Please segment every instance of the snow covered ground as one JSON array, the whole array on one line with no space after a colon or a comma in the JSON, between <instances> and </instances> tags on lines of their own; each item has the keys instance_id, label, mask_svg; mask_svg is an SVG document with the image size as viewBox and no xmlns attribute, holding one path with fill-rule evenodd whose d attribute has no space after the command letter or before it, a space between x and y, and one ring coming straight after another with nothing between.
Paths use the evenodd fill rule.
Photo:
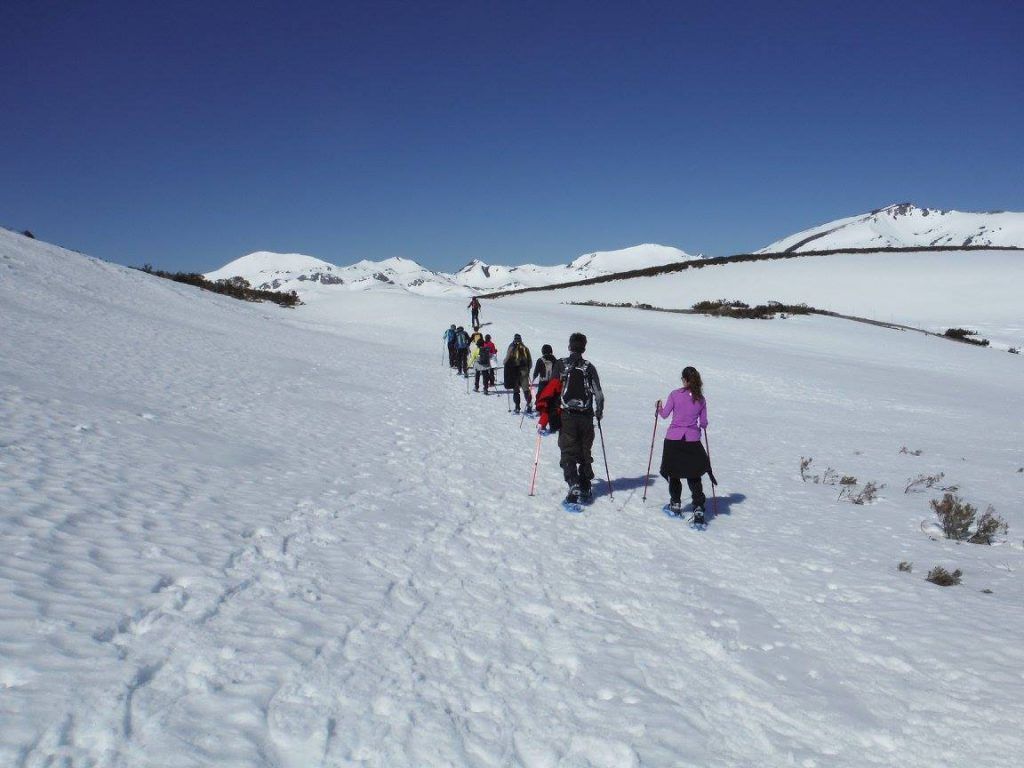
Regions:
<instances>
[{"instance_id":1,"label":"snow covered ground","mask_svg":"<svg viewBox=\"0 0 1024 768\"><path fill-rule=\"evenodd\" d=\"M942 332L951 327L966 327L991 340L998 350L1024 346L1024 318L1020 290L1024 282L1024 251L953 251L947 252L833 254L766 261L731 263L674 273L564 289L529 295L548 301L589 301L646 303L665 308L687 308L704 299L737 299L753 304L774 300L792 304L805 303L818 308Z\"/></svg>"},{"instance_id":2,"label":"snow covered ground","mask_svg":"<svg viewBox=\"0 0 1024 768\"><path fill-rule=\"evenodd\" d=\"M1021 358L817 316L757 323L561 305L561 291L484 303L483 319L501 348L518 331L536 352L545 341L561 350L572 330L586 331L609 398L604 428L614 489L579 516L563 513L556 446L546 438L536 498L526 496L535 435L507 412L505 397L470 395L442 361L442 328L464 317L464 299L431 299L398 292L353 293L338 302L316 291L296 310L237 302L0 231L0 686L0 766L144 766L1009 766L1024 749L1024 585ZM656 479L647 505L641 502L654 401L669 392L686 362L699 366L707 383L720 512L700 534L661 513L666 484ZM990 503L1011 523L1009 540L990 548L931 539L922 529L933 493L903 493L907 477L940 471L980 508ZM837 502L838 487L800 481L800 457L885 486L874 505ZM963 586L942 589L922 578L934 564L964 569ZM715 267L682 275L688 278L727 272ZM737 286L710 292L744 299Z\"/></svg>"}]
</instances>

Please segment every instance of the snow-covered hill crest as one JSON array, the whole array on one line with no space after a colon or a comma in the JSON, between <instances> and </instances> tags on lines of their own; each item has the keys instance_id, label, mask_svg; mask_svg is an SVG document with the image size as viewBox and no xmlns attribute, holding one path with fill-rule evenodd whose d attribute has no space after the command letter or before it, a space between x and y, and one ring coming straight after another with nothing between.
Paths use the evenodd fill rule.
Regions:
<instances>
[{"instance_id":1,"label":"snow-covered hill crest","mask_svg":"<svg viewBox=\"0 0 1024 768\"><path fill-rule=\"evenodd\" d=\"M338 266L317 258L300 254L288 254L260 251L241 257L206 275L207 279L214 280L243 277L256 289L307 292L314 286L330 286L352 291L360 291L375 288L403 289L424 295L457 294L466 293L465 289L445 276L425 268L411 260L395 257L377 262L365 260L346 266Z\"/></svg>"},{"instance_id":2,"label":"snow-covered hill crest","mask_svg":"<svg viewBox=\"0 0 1024 768\"><path fill-rule=\"evenodd\" d=\"M757 251L763 253L872 248L949 246L1024 247L1024 213L1014 212L978 213L922 208L910 203L899 203L867 213L830 222L785 237Z\"/></svg>"},{"instance_id":3,"label":"snow-covered hill crest","mask_svg":"<svg viewBox=\"0 0 1024 768\"><path fill-rule=\"evenodd\" d=\"M516 266L490 265L476 258L453 275L432 271L409 259L391 258L381 261L363 260L348 266L338 266L314 257L298 254L282 254L264 251L249 254L205 275L212 280L243 277L255 288L267 290L294 290L304 294L315 286L336 286L349 290L396 288L423 295L468 295L476 291L506 290L555 284L697 258L677 248L653 244L644 244L618 250L587 253L564 265L546 266L527 264Z\"/></svg>"}]
</instances>

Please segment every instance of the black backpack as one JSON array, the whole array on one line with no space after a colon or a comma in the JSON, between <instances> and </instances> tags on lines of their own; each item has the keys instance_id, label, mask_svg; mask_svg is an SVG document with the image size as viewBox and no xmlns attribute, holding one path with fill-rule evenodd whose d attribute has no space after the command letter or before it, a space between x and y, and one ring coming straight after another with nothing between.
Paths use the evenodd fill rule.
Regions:
<instances>
[{"instance_id":1,"label":"black backpack","mask_svg":"<svg viewBox=\"0 0 1024 768\"><path fill-rule=\"evenodd\" d=\"M479 364L485 367L489 367L491 360L491 354L490 350L486 347L480 347L477 360Z\"/></svg>"},{"instance_id":2,"label":"black backpack","mask_svg":"<svg viewBox=\"0 0 1024 768\"><path fill-rule=\"evenodd\" d=\"M570 412L583 413L592 412L594 395L592 383L591 366L588 361L581 359L577 362L567 359L560 378L562 387L561 398L562 409Z\"/></svg>"}]
</instances>

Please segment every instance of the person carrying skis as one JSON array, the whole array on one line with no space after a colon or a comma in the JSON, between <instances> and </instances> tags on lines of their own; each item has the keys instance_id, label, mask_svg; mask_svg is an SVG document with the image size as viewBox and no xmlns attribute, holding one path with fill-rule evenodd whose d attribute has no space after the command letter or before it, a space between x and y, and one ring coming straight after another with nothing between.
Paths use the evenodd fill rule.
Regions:
<instances>
[{"instance_id":1,"label":"person carrying skis","mask_svg":"<svg viewBox=\"0 0 1024 768\"><path fill-rule=\"evenodd\" d=\"M710 471L710 462L701 441L701 430L708 426L706 402L703 395L703 384L699 372L691 365L683 369L681 376L683 386L671 392L664 403L660 399L656 405L660 418L673 417L664 441L660 473L669 483L670 497L669 510L676 515L682 515L681 493L682 489L681 479L686 478L691 495L695 525L703 525L706 499L702 486L702 475Z\"/></svg>"},{"instance_id":2,"label":"person carrying skis","mask_svg":"<svg viewBox=\"0 0 1024 768\"><path fill-rule=\"evenodd\" d=\"M468 378L468 366L467 361L470 344L470 337L463 327L459 326L456 331L455 338L456 357L457 369L463 376Z\"/></svg>"},{"instance_id":3,"label":"person carrying skis","mask_svg":"<svg viewBox=\"0 0 1024 768\"><path fill-rule=\"evenodd\" d=\"M482 376L485 395L489 395L489 391L491 374L491 364L492 354L490 350L490 346L484 340L478 340L474 354L473 365L475 373L475 383L474 390L479 391Z\"/></svg>"},{"instance_id":4,"label":"person carrying skis","mask_svg":"<svg viewBox=\"0 0 1024 768\"><path fill-rule=\"evenodd\" d=\"M604 397L596 368L583 357L588 340L584 334L577 332L571 335L569 341L569 356L558 361L553 371L561 383L560 405L561 409L561 428L559 432L560 465L569 490L565 501L570 504L590 501L592 497L593 463L592 448L595 436L593 419L602 420L604 405Z\"/></svg>"},{"instance_id":5,"label":"person carrying skis","mask_svg":"<svg viewBox=\"0 0 1024 768\"><path fill-rule=\"evenodd\" d=\"M443 333L443 337L447 346L450 367L453 368L457 367L456 348L455 342L457 333L457 329L455 324L452 324L450 328Z\"/></svg>"},{"instance_id":6,"label":"person carrying skis","mask_svg":"<svg viewBox=\"0 0 1024 768\"><path fill-rule=\"evenodd\" d=\"M519 414L521 410L521 392L525 393L526 409L527 414L532 412L532 397L529 376L532 363L532 356L530 351L525 345L520 334L516 333L512 342L508 347L504 362L505 386L513 391L514 413Z\"/></svg>"},{"instance_id":7,"label":"person carrying skis","mask_svg":"<svg viewBox=\"0 0 1024 768\"><path fill-rule=\"evenodd\" d=\"M471 323L475 331L478 330L480 326L479 319L479 314L481 305L478 299L474 296L467 306L471 311Z\"/></svg>"}]
</instances>

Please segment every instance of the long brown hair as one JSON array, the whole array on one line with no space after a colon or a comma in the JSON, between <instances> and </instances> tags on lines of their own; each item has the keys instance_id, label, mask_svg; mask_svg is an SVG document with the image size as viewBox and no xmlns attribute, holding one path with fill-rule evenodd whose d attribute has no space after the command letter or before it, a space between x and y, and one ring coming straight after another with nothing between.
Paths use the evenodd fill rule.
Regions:
<instances>
[{"instance_id":1,"label":"long brown hair","mask_svg":"<svg viewBox=\"0 0 1024 768\"><path fill-rule=\"evenodd\" d=\"M693 366L686 366L682 372L682 378L686 386L690 392L694 402L702 401L704 399L703 394L703 383L699 372Z\"/></svg>"}]
</instances>

